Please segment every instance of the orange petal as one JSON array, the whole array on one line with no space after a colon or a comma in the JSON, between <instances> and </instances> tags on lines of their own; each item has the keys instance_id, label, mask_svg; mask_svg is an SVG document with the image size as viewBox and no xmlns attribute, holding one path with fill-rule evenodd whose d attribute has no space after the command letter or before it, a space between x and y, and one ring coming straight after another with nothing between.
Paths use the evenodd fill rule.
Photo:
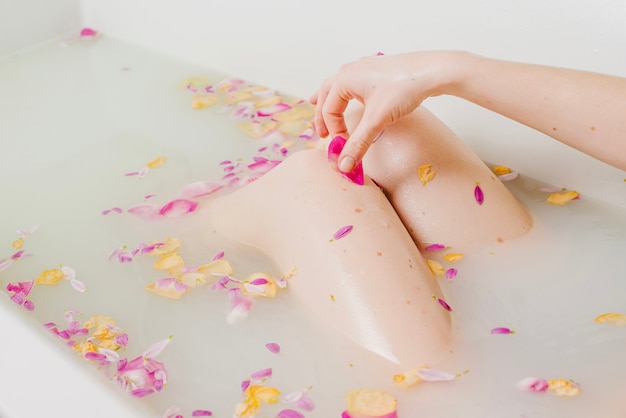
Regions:
<instances>
[{"instance_id":1,"label":"orange petal","mask_svg":"<svg viewBox=\"0 0 626 418\"><path fill-rule=\"evenodd\" d=\"M571 397L579 395L581 391L580 387L576 384L570 381L563 379L553 379L548 381L549 389L554 392L555 395L560 396L567 397Z\"/></svg>"},{"instance_id":2,"label":"orange petal","mask_svg":"<svg viewBox=\"0 0 626 418\"><path fill-rule=\"evenodd\" d=\"M418 177L420 180L423 186L427 183L433 180L436 174L435 172L431 170L431 164L425 164L427 165L422 165L418 167Z\"/></svg>"},{"instance_id":3,"label":"orange petal","mask_svg":"<svg viewBox=\"0 0 626 418\"><path fill-rule=\"evenodd\" d=\"M559 192L555 192L550 194L547 199L548 203L560 206L564 205L570 201L579 197L579 194L575 191L561 191Z\"/></svg>"},{"instance_id":4,"label":"orange petal","mask_svg":"<svg viewBox=\"0 0 626 418\"><path fill-rule=\"evenodd\" d=\"M465 256L461 253L449 253L445 255L444 255L443 259L451 263L454 263L462 259Z\"/></svg>"},{"instance_id":5,"label":"orange petal","mask_svg":"<svg viewBox=\"0 0 626 418\"><path fill-rule=\"evenodd\" d=\"M409 370L401 374L396 374L393 378L393 382L397 385L404 388L408 388L418 384L424 380L418 375L418 371L426 367L427 366L419 366L419 367Z\"/></svg>"},{"instance_id":6,"label":"orange petal","mask_svg":"<svg viewBox=\"0 0 626 418\"><path fill-rule=\"evenodd\" d=\"M179 274L184 266L184 261L181 256L176 253L164 254L159 260L153 263L154 268L158 270L167 270L169 274L174 276Z\"/></svg>"},{"instance_id":7,"label":"orange petal","mask_svg":"<svg viewBox=\"0 0 626 418\"><path fill-rule=\"evenodd\" d=\"M499 165L493 167L492 170L495 173L493 174L500 175L509 174L513 171L508 167Z\"/></svg>"},{"instance_id":8,"label":"orange petal","mask_svg":"<svg viewBox=\"0 0 626 418\"><path fill-rule=\"evenodd\" d=\"M197 95L192 97L191 101L191 105L193 109L201 109L209 107L213 105L219 101L216 95L211 94L209 95L200 95L202 96Z\"/></svg>"},{"instance_id":9,"label":"orange petal","mask_svg":"<svg viewBox=\"0 0 626 418\"><path fill-rule=\"evenodd\" d=\"M436 276L442 276L445 274L445 270L443 266L438 262L433 260L426 260L426 262L428 266L432 273Z\"/></svg>"},{"instance_id":10,"label":"orange petal","mask_svg":"<svg viewBox=\"0 0 626 418\"><path fill-rule=\"evenodd\" d=\"M145 165L149 168L156 168L161 166L166 162L166 158L161 156L152 160Z\"/></svg>"},{"instance_id":11,"label":"orange petal","mask_svg":"<svg viewBox=\"0 0 626 418\"><path fill-rule=\"evenodd\" d=\"M347 409L350 414L361 414L371 416L381 416L395 412L397 409L397 400L392 396L386 392L381 390L359 389L346 392Z\"/></svg>"},{"instance_id":12,"label":"orange petal","mask_svg":"<svg viewBox=\"0 0 626 418\"><path fill-rule=\"evenodd\" d=\"M626 325L626 315L618 313L606 313L597 317L596 317L594 321L600 323L606 323L604 322L611 323L617 325Z\"/></svg>"},{"instance_id":13,"label":"orange petal","mask_svg":"<svg viewBox=\"0 0 626 418\"><path fill-rule=\"evenodd\" d=\"M20 238L12 242L12 247L16 249L20 249L23 247L24 239L22 238Z\"/></svg>"},{"instance_id":14,"label":"orange petal","mask_svg":"<svg viewBox=\"0 0 626 418\"><path fill-rule=\"evenodd\" d=\"M66 276L61 270L55 269L51 269L49 270L45 270L39 275L35 281L35 284L46 285L55 285Z\"/></svg>"}]
</instances>

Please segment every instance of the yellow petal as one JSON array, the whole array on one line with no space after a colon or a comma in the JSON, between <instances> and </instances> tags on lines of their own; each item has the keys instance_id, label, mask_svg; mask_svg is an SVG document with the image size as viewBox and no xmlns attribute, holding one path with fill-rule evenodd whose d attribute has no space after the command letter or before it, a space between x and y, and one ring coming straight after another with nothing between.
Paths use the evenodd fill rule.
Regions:
<instances>
[{"instance_id":1,"label":"yellow petal","mask_svg":"<svg viewBox=\"0 0 626 418\"><path fill-rule=\"evenodd\" d=\"M271 96L258 101L253 105L258 109L259 108L271 106L281 101L283 97L279 96Z\"/></svg>"},{"instance_id":2,"label":"yellow petal","mask_svg":"<svg viewBox=\"0 0 626 418\"><path fill-rule=\"evenodd\" d=\"M79 352L82 354L84 354L88 352L97 352L96 346L90 341L84 341L79 343L75 343L72 347L75 351Z\"/></svg>"},{"instance_id":3,"label":"yellow petal","mask_svg":"<svg viewBox=\"0 0 626 418\"><path fill-rule=\"evenodd\" d=\"M417 372L427 366L422 366L418 367L407 371L402 374L396 374L393 378L393 382L397 385L404 388L408 388L417 384L424 380L419 376Z\"/></svg>"},{"instance_id":4,"label":"yellow petal","mask_svg":"<svg viewBox=\"0 0 626 418\"><path fill-rule=\"evenodd\" d=\"M145 253L152 256L160 256L166 254L172 253L178 250L181 246L180 240L171 237L167 237L164 241L159 241L159 243L164 243L153 250L147 253ZM155 244L155 242L151 242L150 244Z\"/></svg>"},{"instance_id":5,"label":"yellow petal","mask_svg":"<svg viewBox=\"0 0 626 418\"><path fill-rule=\"evenodd\" d=\"M146 164L147 167L153 169L151 168L156 168L161 166L166 163L166 158L161 156L152 160Z\"/></svg>"},{"instance_id":6,"label":"yellow petal","mask_svg":"<svg viewBox=\"0 0 626 418\"><path fill-rule=\"evenodd\" d=\"M418 167L418 177L420 180L423 186L427 183L434 179L434 178L436 174L435 172L431 170L431 164L425 164L427 165L422 165Z\"/></svg>"},{"instance_id":7,"label":"yellow petal","mask_svg":"<svg viewBox=\"0 0 626 418\"><path fill-rule=\"evenodd\" d=\"M49 270L45 270L35 279L35 284L44 285L55 285L66 276L61 270L55 269L51 269Z\"/></svg>"},{"instance_id":8,"label":"yellow petal","mask_svg":"<svg viewBox=\"0 0 626 418\"><path fill-rule=\"evenodd\" d=\"M437 276L441 276L445 274L445 270L443 266L438 262L433 260L426 260L426 262L429 268L433 274Z\"/></svg>"},{"instance_id":9,"label":"yellow petal","mask_svg":"<svg viewBox=\"0 0 626 418\"><path fill-rule=\"evenodd\" d=\"M617 325L626 325L626 315L618 313L606 313L595 318L595 322L602 323L606 322L611 323Z\"/></svg>"},{"instance_id":10,"label":"yellow petal","mask_svg":"<svg viewBox=\"0 0 626 418\"><path fill-rule=\"evenodd\" d=\"M12 247L16 249L20 249L23 247L24 239L22 238L20 238L12 242Z\"/></svg>"},{"instance_id":11,"label":"yellow petal","mask_svg":"<svg viewBox=\"0 0 626 418\"><path fill-rule=\"evenodd\" d=\"M559 192L555 192L550 194L547 199L548 202L553 205L559 205L559 206L563 205L576 198L580 195L575 191L561 191Z\"/></svg>"},{"instance_id":12,"label":"yellow petal","mask_svg":"<svg viewBox=\"0 0 626 418\"><path fill-rule=\"evenodd\" d=\"M87 319L83 325L83 327L88 329L105 327L108 325L115 325L115 321L112 317L108 317L101 315L97 314Z\"/></svg>"},{"instance_id":13,"label":"yellow petal","mask_svg":"<svg viewBox=\"0 0 626 418\"><path fill-rule=\"evenodd\" d=\"M208 279L206 275L201 273L195 272L186 273L180 274L177 278L178 281L190 287L198 287L203 285L207 283Z\"/></svg>"},{"instance_id":14,"label":"yellow petal","mask_svg":"<svg viewBox=\"0 0 626 418\"><path fill-rule=\"evenodd\" d=\"M360 389L358 390L352 390L347 392L346 397L348 413L353 414L362 414L366 415L377 416L389 414L397 410L397 400L392 396L386 392L380 390Z\"/></svg>"},{"instance_id":15,"label":"yellow petal","mask_svg":"<svg viewBox=\"0 0 626 418\"><path fill-rule=\"evenodd\" d=\"M493 167L492 170L496 175L502 175L511 173L513 171L508 167L499 165Z\"/></svg>"},{"instance_id":16,"label":"yellow petal","mask_svg":"<svg viewBox=\"0 0 626 418\"><path fill-rule=\"evenodd\" d=\"M256 414L260 406L258 402L254 400L249 399L245 401L238 403L235 410L234 417L239 418L253 418Z\"/></svg>"},{"instance_id":17,"label":"yellow petal","mask_svg":"<svg viewBox=\"0 0 626 418\"><path fill-rule=\"evenodd\" d=\"M162 256L159 260L155 261L153 265L155 269L160 270L167 270L169 275L177 276L181 271L184 266L184 261L181 256L176 253L170 253Z\"/></svg>"},{"instance_id":18,"label":"yellow petal","mask_svg":"<svg viewBox=\"0 0 626 418\"><path fill-rule=\"evenodd\" d=\"M271 117L281 122L307 121L308 121L313 117L314 113L314 108L311 106L297 106L290 109L286 111L278 113Z\"/></svg>"},{"instance_id":19,"label":"yellow petal","mask_svg":"<svg viewBox=\"0 0 626 418\"><path fill-rule=\"evenodd\" d=\"M213 105L219 101L216 95L211 94L209 95L196 95L192 97L191 101L191 105L193 109L201 109L209 107Z\"/></svg>"},{"instance_id":20,"label":"yellow petal","mask_svg":"<svg viewBox=\"0 0 626 418\"><path fill-rule=\"evenodd\" d=\"M233 268L227 260L223 259L219 259L211 262L212 263L205 264L199 267L197 271L205 275L209 276L213 274L218 275L229 275L233 273Z\"/></svg>"},{"instance_id":21,"label":"yellow petal","mask_svg":"<svg viewBox=\"0 0 626 418\"><path fill-rule=\"evenodd\" d=\"M252 385L248 387L245 393L246 397L254 400L259 403L271 404L275 404L279 402L278 396L282 393L273 387L260 385Z\"/></svg>"},{"instance_id":22,"label":"yellow petal","mask_svg":"<svg viewBox=\"0 0 626 418\"><path fill-rule=\"evenodd\" d=\"M465 256L461 253L449 253L445 255L444 255L443 259L451 263L454 263L462 259Z\"/></svg>"},{"instance_id":23,"label":"yellow petal","mask_svg":"<svg viewBox=\"0 0 626 418\"><path fill-rule=\"evenodd\" d=\"M576 385L571 382L564 379L553 379L548 381L549 389L553 391L555 395L559 396L568 397L578 396L581 392L580 386Z\"/></svg>"}]
</instances>

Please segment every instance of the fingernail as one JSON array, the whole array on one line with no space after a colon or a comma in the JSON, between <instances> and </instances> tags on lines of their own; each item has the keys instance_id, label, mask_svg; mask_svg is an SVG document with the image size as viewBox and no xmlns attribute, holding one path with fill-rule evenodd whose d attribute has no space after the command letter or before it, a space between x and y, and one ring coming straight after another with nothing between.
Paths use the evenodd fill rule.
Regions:
<instances>
[{"instance_id":1,"label":"fingernail","mask_svg":"<svg viewBox=\"0 0 626 418\"><path fill-rule=\"evenodd\" d=\"M355 160L351 157L347 156L342 159L339 166L340 171L345 172L351 172L353 169L355 165Z\"/></svg>"}]
</instances>

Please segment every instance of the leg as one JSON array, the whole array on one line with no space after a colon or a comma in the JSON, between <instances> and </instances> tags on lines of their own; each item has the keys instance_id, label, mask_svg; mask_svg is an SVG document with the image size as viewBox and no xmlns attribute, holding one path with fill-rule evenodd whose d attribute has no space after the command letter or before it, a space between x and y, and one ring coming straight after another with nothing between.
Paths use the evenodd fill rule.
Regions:
<instances>
[{"instance_id":1,"label":"leg","mask_svg":"<svg viewBox=\"0 0 626 418\"><path fill-rule=\"evenodd\" d=\"M404 226L379 188L367 178L365 186L356 186L329 168L325 152L313 150L295 153L261 178L232 194L214 201L210 210L212 225L217 232L230 238L253 245L267 252L284 272L296 267L297 273L289 282L291 295L327 324L334 326L362 346L404 367L414 367L431 361L443 352L449 338L450 326L449 314L432 296L442 296L437 284ZM353 225L352 232L342 238L331 241L334 233L345 225Z\"/></svg>"},{"instance_id":2,"label":"leg","mask_svg":"<svg viewBox=\"0 0 626 418\"><path fill-rule=\"evenodd\" d=\"M420 248L433 243L441 243L462 251L468 251L482 244L498 242L519 237L532 228L532 221L526 210L478 157L448 128L425 108L420 107L416 111L388 127L370 149L364 160L365 173L381 186L411 235ZM418 166L430 164L436 174L432 181L423 185L418 177ZM474 189L478 183L484 194L484 204L478 205L474 197ZM360 109L350 115L353 123L360 117Z\"/></svg>"}]
</instances>

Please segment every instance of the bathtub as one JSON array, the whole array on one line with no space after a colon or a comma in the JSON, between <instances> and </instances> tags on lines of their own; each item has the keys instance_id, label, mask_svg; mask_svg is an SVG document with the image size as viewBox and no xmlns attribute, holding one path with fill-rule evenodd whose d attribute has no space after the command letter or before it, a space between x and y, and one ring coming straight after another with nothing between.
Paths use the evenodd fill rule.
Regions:
<instances>
[{"instance_id":1,"label":"bathtub","mask_svg":"<svg viewBox=\"0 0 626 418\"><path fill-rule=\"evenodd\" d=\"M221 176L219 162L252 153L257 146L240 139L227 143L219 138L235 134L226 118L205 119L190 111L185 81L193 77L236 77L304 99L345 61L378 52L393 53L416 49L464 49L490 56L625 75L626 9L618 0L595 3L531 0L521 4L497 1L387 2L268 0L264 2L226 1L63 0L52 5L43 0L0 5L0 72L0 89L12 98L1 105L0 168L3 206L0 218L1 260L9 254L18 229L41 225L24 243L34 257L0 272L2 288L13 278L36 276L43 266L29 262L42 259L52 268L64 262L79 271L90 271L91 262L103 267L91 277L83 277L91 295L112 277L145 278L146 264L111 264L105 257L117 246L129 243L139 234L168 233L168 228L100 215L101 211L119 204L129 206L149 187L166 194L185 182ZM425 104L456 131L487 162L512 166L527 180L510 188L530 207L537 224L531 235L503 248L488 248L463 267L467 280L441 284L455 302L469 312L457 321L466 352L446 367L462 375L452 388L426 387L399 393L401 417L415 416L415 398L424 417L587 416L606 406L606 417L626 417L618 394L625 389L624 328L594 324L593 317L609 311L626 312L626 269L620 259L626 247L626 174L585 156L523 126L459 100L444 97L431 99ZM127 395L96 367L89 367L42 325L49 321L62 322L61 302L50 308L40 292L34 315L0 295L0 418L16 418L53 415L109 417L161 417L169 405L180 404L184 417L196 409L212 410L215 416L230 416L239 397L239 382L254 371L274 363L274 381L294 390L314 385L309 394L317 406L306 417L340 415L345 387L380 382L381 389L397 390L380 376L377 361L339 338L330 338L326 329L305 330L282 318L291 307L288 297L264 306L258 316L246 319L245 334L229 342L234 346L210 351L184 346L195 337L228 339L228 324L210 322L200 332L180 324L187 314L219 315L227 306L225 299L201 310L196 299L176 305L142 295L135 310L135 295L124 291L129 284L121 281L115 319L145 347L173 334L171 345L161 354L167 362L185 356L184 365L173 370L164 391L139 400ZM518 392L515 382L530 376L574 379L583 386L583 395L575 399L559 399ZM540 184L576 189L583 197L578 206L555 208L541 203ZM201 380L189 370L208 356L242 359L229 369L210 366L215 378ZM168 176L156 169L143 179L120 176L165 153L174 173ZM87 315L104 314L112 303L105 298L73 307ZM516 336L477 335L476 331L497 326L516 327ZM77 297L65 281L45 291L61 299ZM282 343L282 364L262 346L276 340ZM78 39L84 26L99 31L99 39ZM182 220L172 227L182 235L191 236L189 222ZM46 193L61 180L69 184L60 195ZM293 321L306 321L305 314L295 311ZM279 325L259 331L267 319ZM243 345L258 347L252 354L242 349ZM224 387L233 388L227 398L221 398ZM103 259L91 258L96 249ZM324 352L339 353L331 359Z\"/></svg>"}]
</instances>

